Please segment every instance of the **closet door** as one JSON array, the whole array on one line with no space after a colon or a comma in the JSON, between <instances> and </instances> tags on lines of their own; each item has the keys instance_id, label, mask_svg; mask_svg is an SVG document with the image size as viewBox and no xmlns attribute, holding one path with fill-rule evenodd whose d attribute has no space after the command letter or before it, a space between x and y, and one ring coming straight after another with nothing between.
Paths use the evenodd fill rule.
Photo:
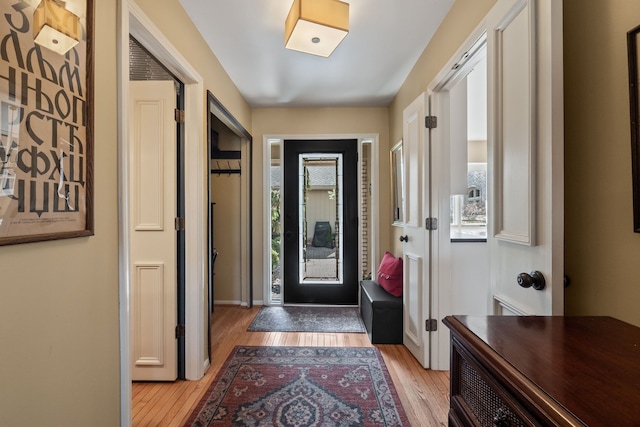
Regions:
<instances>
[{"instance_id":1,"label":"closet door","mask_svg":"<svg viewBox=\"0 0 640 427\"><path fill-rule=\"evenodd\" d=\"M131 229L131 324L132 380L171 381L177 379L177 343L175 331L177 319L177 235L174 224L177 207L176 199L177 189L176 154L175 89L173 81L131 81L130 85L131 121L130 203Z\"/></svg>"}]
</instances>

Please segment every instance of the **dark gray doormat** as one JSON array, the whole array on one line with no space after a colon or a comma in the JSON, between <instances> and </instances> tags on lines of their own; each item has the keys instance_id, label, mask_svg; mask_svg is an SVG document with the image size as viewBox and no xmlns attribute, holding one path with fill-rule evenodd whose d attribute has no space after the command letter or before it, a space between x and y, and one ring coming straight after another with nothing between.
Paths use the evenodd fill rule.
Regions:
<instances>
[{"instance_id":1,"label":"dark gray doormat","mask_svg":"<svg viewBox=\"0 0 640 427\"><path fill-rule=\"evenodd\" d=\"M298 306L272 307L263 306L249 327L247 331L262 332L310 332L333 333L366 333L365 329L357 307L332 307Z\"/></svg>"}]
</instances>

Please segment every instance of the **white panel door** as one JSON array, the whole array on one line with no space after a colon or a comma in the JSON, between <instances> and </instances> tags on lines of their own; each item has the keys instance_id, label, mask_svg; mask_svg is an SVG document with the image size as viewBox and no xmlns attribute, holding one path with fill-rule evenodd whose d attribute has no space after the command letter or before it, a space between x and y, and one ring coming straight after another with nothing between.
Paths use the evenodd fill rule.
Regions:
<instances>
[{"instance_id":1,"label":"white panel door","mask_svg":"<svg viewBox=\"0 0 640 427\"><path fill-rule=\"evenodd\" d=\"M563 313L563 133L562 0L498 0L487 17L489 152L488 179L493 191L489 195L490 229L490 277L494 314L558 315ZM546 280L546 286L540 290L521 286L517 278L521 272L528 274L538 270Z\"/></svg>"},{"instance_id":2,"label":"white panel door","mask_svg":"<svg viewBox=\"0 0 640 427\"><path fill-rule=\"evenodd\" d=\"M129 177L131 198L129 204L131 243L130 247L131 265L130 279L131 285L131 328L132 380L171 381L177 379L177 341L174 334L177 321L176 235L174 223L176 212L176 127L174 116L176 94L173 81L130 82L130 105L131 117L130 138L131 144Z\"/></svg>"},{"instance_id":3,"label":"white panel door","mask_svg":"<svg viewBox=\"0 0 640 427\"><path fill-rule=\"evenodd\" d=\"M403 198L405 202L404 210L405 218L403 230L403 254L404 284L403 298L404 320L404 344L425 368L429 368L429 339L425 329L425 324L429 311L430 298L429 267L430 262L424 223L429 206L428 184L425 179L429 174L427 130L424 126L428 99L426 94L422 94L403 111L403 148L405 193Z\"/></svg>"}]
</instances>

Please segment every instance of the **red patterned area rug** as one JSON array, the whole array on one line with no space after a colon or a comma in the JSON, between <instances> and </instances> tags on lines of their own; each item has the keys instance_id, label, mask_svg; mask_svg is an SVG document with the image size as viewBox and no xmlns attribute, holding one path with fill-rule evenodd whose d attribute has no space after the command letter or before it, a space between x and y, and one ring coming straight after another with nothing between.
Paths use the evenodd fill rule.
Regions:
<instances>
[{"instance_id":1,"label":"red patterned area rug","mask_svg":"<svg viewBox=\"0 0 640 427\"><path fill-rule=\"evenodd\" d=\"M379 350L373 347L237 347L234 350L184 426L281 426L285 427L372 426L409 426L408 421Z\"/></svg>"}]
</instances>

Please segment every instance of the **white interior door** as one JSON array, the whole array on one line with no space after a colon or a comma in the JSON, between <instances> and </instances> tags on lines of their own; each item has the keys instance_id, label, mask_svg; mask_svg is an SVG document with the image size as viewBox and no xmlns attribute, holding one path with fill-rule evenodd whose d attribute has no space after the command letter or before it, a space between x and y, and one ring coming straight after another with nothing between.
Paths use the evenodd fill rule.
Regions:
<instances>
[{"instance_id":1,"label":"white interior door","mask_svg":"<svg viewBox=\"0 0 640 427\"><path fill-rule=\"evenodd\" d=\"M422 94L403 111L403 145L405 194L403 198L405 202L404 210L405 218L403 230L403 258L404 280L403 305L404 315L404 344L424 367L429 369L429 340L425 328L425 322L429 314L430 294L429 268L430 264L427 235L425 231L424 222L429 210L430 197L427 178L429 177L428 134L425 125L428 98L426 94Z\"/></svg>"},{"instance_id":2,"label":"white interior door","mask_svg":"<svg viewBox=\"0 0 640 427\"><path fill-rule=\"evenodd\" d=\"M558 315L563 313L563 131L562 0L498 0L487 17L488 74L489 154L488 177L492 191L489 197L490 226L489 231L490 259L490 278L494 314ZM539 270L547 285L541 290L522 287L516 279L521 272L527 274Z\"/></svg>"},{"instance_id":3,"label":"white interior door","mask_svg":"<svg viewBox=\"0 0 640 427\"><path fill-rule=\"evenodd\" d=\"M133 380L160 381L171 381L177 379L177 344L175 329L177 322L176 233L174 223L176 215L176 124L174 118L176 95L173 81L130 82L130 139L131 143L129 181L131 198L129 202L130 209L131 239L130 251L131 261L130 281L131 285L131 355Z\"/></svg>"}]
</instances>

